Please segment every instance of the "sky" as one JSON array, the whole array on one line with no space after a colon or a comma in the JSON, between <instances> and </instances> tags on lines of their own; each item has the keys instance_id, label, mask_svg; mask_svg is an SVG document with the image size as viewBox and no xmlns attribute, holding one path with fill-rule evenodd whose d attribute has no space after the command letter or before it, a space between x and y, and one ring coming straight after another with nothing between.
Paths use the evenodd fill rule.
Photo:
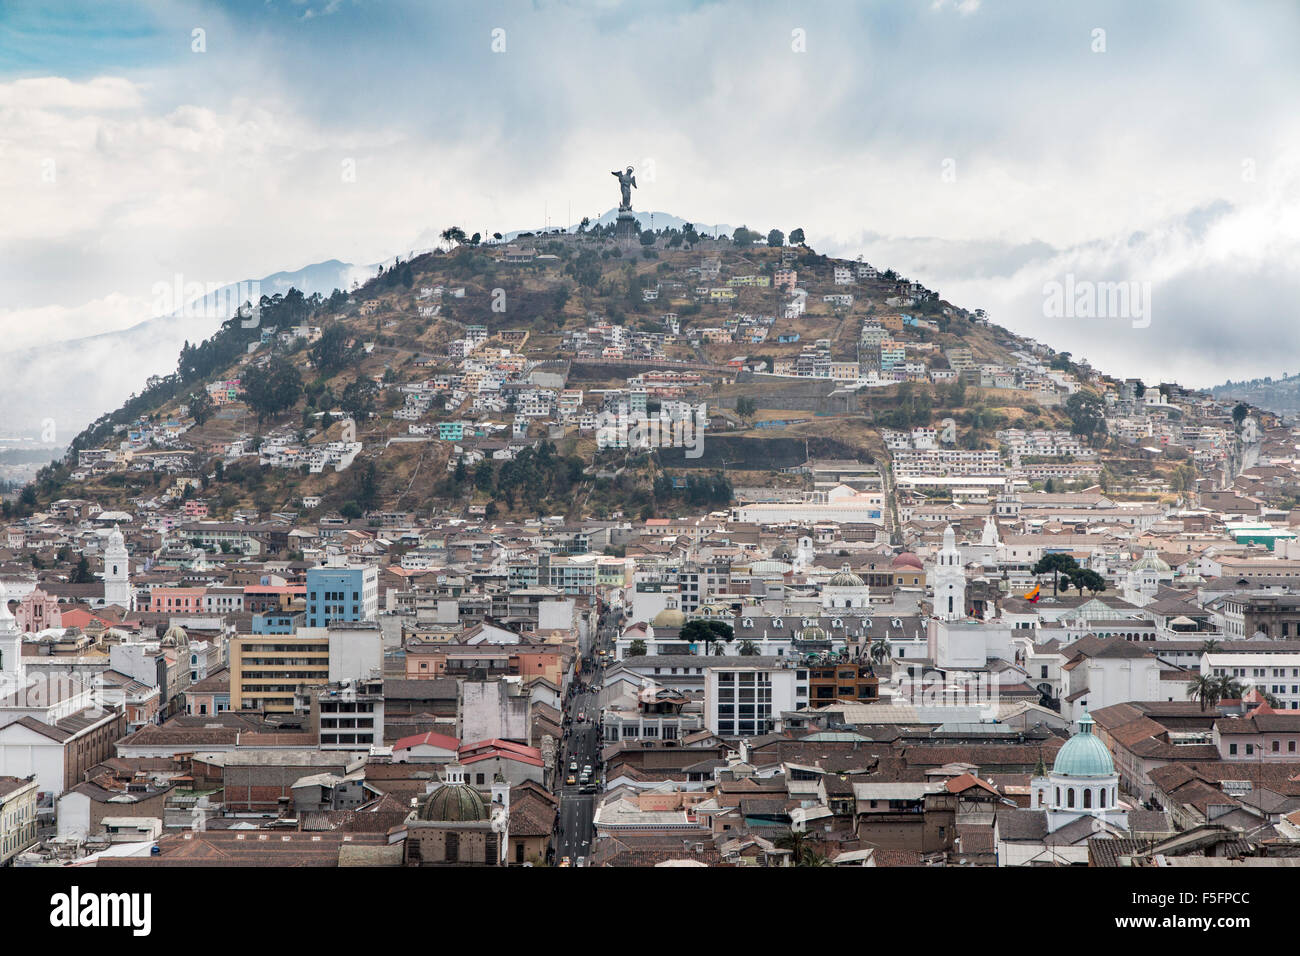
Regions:
<instances>
[{"instance_id":1,"label":"sky","mask_svg":"<svg viewBox=\"0 0 1300 956\"><path fill-rule=\"evenodd\" d=\"M594 218L618 203L612 168L637 167L635 205L695 220L803 230L815 249L892 268L1013 330L1084 358L1108 373L1197 386L1300 371L1300 116L1293 106L1300 73L1300 5L1289 2L918 0L914 2L706 2L354 0L4 0L0 5L0 277L0 332L13 350L127 328L159 312L159 284L233 282L330 259L369 264L432 245L447 224L488 233ZM1049 315L1047 288L1129 282L1144 314ZM111 356L129 379L130 356Z\"/></svg>"}]
</instances>

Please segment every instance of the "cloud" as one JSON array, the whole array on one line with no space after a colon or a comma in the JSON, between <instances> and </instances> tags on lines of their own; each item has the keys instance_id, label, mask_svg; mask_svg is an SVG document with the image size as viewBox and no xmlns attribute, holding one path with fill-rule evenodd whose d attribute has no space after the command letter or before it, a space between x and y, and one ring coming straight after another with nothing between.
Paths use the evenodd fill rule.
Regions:
<instances>
[{"instance_id":1,"label":"cloud","mask_svg":"<svg viewBox=\"0 0 1300 956\"><path fill-rule=\"evenodd\" d=\"M637 208L665 210L697 222L804 229L815 247L893 267L1010 326L1125 373L1147 362L1163 376L1206 380L1225 364L1240 378L1299 365L1285 305L1296 260L1295 165L1300 129L1288 92L1300 85L1300 68L1289 48L1300 14L1286 4L1261 8L1247 18L1205 2L1100 3L1086 11L1032 2L997 4L752 6L736 2L631 4L566 2L445 4L170 0L162 5L122 4L120 35L97 13L94 42L62 43L40 76L0 72L0 323L8 329L107 331L144 317L157 281L229 282L331 258L368 264L421 246L449 223L486 233L599 216L618 201L607 170L630 163L638 168ZM1093 277L1130 276L1153 282L1156 320L1143 332L1052 324L1042 317L1042 283L1070 272ZM207 53L191 53L190 30L206 29ZM1091 30L1107 28L1107 53L1091 52ZM505 52L494 52L493 29L504 30Z\"/></svg>"}]
</instances>

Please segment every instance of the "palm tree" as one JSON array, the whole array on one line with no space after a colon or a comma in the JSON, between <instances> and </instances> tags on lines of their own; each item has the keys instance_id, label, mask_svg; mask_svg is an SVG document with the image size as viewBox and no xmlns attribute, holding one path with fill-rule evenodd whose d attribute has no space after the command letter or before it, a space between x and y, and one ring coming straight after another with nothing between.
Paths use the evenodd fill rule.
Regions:
<instances>
[{"instance_id":1,"label":"palm tree","mask_svg":"<svg viewBox=\"0 0 1300 956\"><path fill-rule=\"evenodd\" d=\"M892 659L892 650L887 640L883 638L870 643L869 654L871 661L875 664L880 664Z\"/></svg>"},{"instance_id":2,"label":"palm tree","mask_svg":"<svg viewBox=\"0 0 1300 956\"><path fill-rule=\"evenodd\" d=\"M813 838L806 832L789 829L773 841L777 848L791 850L791 857L795 866L822 866L829 865L829 859L815 850Z\"/></svg>"},{"instance_id":3,"label":"palm tree","mask_svg":"<svg viewBox=\"0 0 1300 956\"><path fill-rule=\"evenodd\" d=\"M738 647L738 654L742 656L757 656L759 652L758 648L752 640L743 640Z\"/></svg>"},{"instance_id":4,"label":"palm tree","mask_svg":"<svg viewBox=\"0 0 1300 956\"><path fill-rule=\"evenodd\" d=\"M1218 639L1210 638L1204 641L1201 646L1201 654L1208 654L1217 652L1221 648L1221 643Z\"/></svg>"},{"instance_id":5,"label":"palm tree","mask_svg":"<svg viewBox=\"0 0 1300 956\"><path fill-rule=\"evenodd\" d=\"M1217 692L1215 701L1216 705L1220 700L1240 700L1246 692L1246 687L1230 676L1224 676L1218 680L1216 688Z\"/></svg>"},{"instance_id":6,"label":"palm tree","mask_svg":"<svg viewBox=\"0 0 1300 956\"><path fill-rule=\"evenodd\" d=\"M1189 699L1199 700L1201 710L1206 711L1209 707L1217 705L1218 697L1219 683L1217 679L1209 675L1198 674L1191 681L1186 692Z\"/></svg>"},{"instance_id":7,"label":"palm tree","mask_svg":"<svg viewBox=\"0 0 1300 956\"><path fill-rule=\"evenodd\" d=\"M727 642L721 639L714 642L712 653L715 656L723 656L725 653L725 646Z\"/></svg>"},{"instance_id":8,"label":"palm tree","mask_svg":"<svg viewBox=\"0 0 1300 956\"><path fill-rule=\"evenodd\" d=\"M645 656L647 652L647 646L643 639L638 638L633 640L629 645L628 652L628 656Z\"/></svg>"},{"instance_id":9,"label":"palm tree","mask_svg":"<svg viewBox=\"0 0 1300 956\"><path fill-rule=\"evenodd\" d=\"M811 848L807 846L807 832L790 829L772 841L776 847L791 851L791 858L796 866L801 865L806 853L810 852Z\"/></svg>"}]
</instances>

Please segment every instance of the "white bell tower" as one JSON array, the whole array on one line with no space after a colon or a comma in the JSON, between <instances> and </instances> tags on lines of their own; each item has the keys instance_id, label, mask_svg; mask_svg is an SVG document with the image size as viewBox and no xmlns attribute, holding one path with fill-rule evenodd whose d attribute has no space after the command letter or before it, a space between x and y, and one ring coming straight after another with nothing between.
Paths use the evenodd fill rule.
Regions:
<instances>
[{"instance_id":1,"label":"white bell tower","mask_svg":"<svg viewBox=\"0 0 1300 956\"><path fill-rule=\"evenodd\" d=\"M948 621L965 619L965 596L966 584L963 560L955 541L955 533L949 524L945 529L942 548L939 552L933 575L934 581L934 613L937 618Z\"/></svg>"},{"instance_id":2,"label":"white bell tower","mask_svg":"<svg viewBox=\"0 0 1300 956\"><path fill-rule=\"evenodd\" d=\"M129 571L129 557L122 534L116 524L108 537L104 555L104 605L117 605L129 611L134 610Z\"/></svg>"},{"instance_id":3,"label":"white bell tower","mask_svg":"<svg viewBox=\"0 0 1300 956\"><path fill-rule=\"evenodd\" d=\"M23 684L24 672L21 654L22 632L14 616L8 609L8 594L3 582L0 582L0 696L6 696L13 693Z\"/></svg>"}]
</instances>

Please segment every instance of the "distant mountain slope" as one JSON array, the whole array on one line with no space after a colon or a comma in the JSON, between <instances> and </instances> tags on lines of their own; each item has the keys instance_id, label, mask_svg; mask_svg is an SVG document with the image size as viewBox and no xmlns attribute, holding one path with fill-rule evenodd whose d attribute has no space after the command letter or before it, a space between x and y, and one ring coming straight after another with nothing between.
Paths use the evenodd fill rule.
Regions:
<instances>
[{"instance_id":1,"label":"distant mountain slope","mask_svg":"<svg viewBox=\"0 0 1300 956\"><path fill-rule=\"evenodd\" d=\"M1283 416L1300 416L1300 374L1278 378L1265 378L1242 382L1228 382L1210 389L1210 393L1217 399L1234 399Z\"/></svg>"},{"instance_id":2,"label":"distant mountain slope","mask_svg":"<svg viewBox=\"0 0 1300 956\"><path fill-rule=\"evenodd\" d=\"M122 330L18 350L6 355L4 376L0 376L0 436L37 436L48 431L43 423L52 421L58 442L64 443L107 409L119 407L128 396L142 390L148 377L174 371L178 352L185 341L198 342L210 337L231 313L211 308L186 308L181 313L155 317ZM223 302L229 292L256 285L264 295L284 294L293 286L308 295L349 288L353 279L363 280L375 274L375 267L359 267L337 260L331 260L223 287L200 300L210 305Z\"/></svg>"}]
</instances>

